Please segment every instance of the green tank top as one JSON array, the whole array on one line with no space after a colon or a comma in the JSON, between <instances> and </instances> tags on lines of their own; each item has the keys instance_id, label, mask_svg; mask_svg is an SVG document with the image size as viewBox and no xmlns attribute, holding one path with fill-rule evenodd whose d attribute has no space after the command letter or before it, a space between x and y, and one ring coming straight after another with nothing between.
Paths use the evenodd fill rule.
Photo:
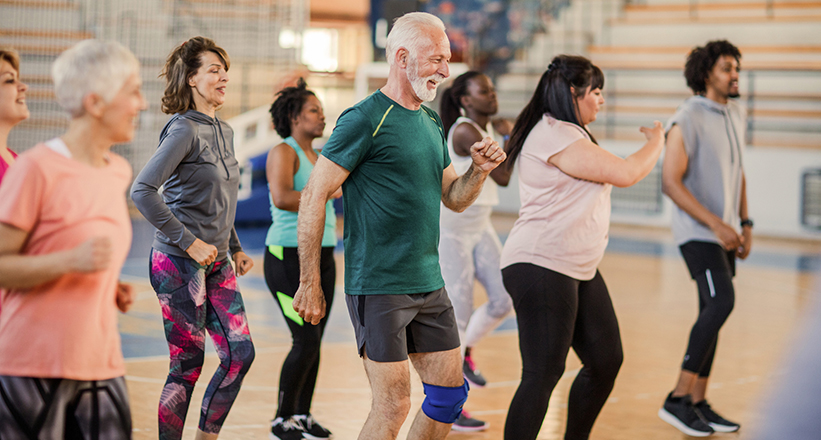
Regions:
<instances>
[{"instance_id":1,"label":"green tank top","mask_svg":"<svg viewBox=\"0 0 821 440\"><path fill-rule=\"evenodd\" d=\"M268 231L265 242L266 246L297 247L297 212L287 211L277 208L273 203L269 189L269 204L273 222ZM299 167L294 176L293 187L294 191L301 191L305 186L314 167L294 138L289 136L282 141L293 148L297 154L299 161ZM325 225L322 242L322 247L332 247L336 245L336 236L335 232L336 218L331 200L326 203L326 214Z\"/></svg>"}]
</instances>

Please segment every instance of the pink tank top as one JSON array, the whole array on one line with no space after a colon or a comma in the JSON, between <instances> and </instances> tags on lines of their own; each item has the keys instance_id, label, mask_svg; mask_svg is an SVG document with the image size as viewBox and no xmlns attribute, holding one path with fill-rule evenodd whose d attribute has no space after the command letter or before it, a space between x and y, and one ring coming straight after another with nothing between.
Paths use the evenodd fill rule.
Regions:
<instances>
[{"instance_id":1,"label":"pink tank top","mask_svg":"<svg viewBox=\"0 0 821 440\"><path fill-rule=\"evenodd\" d=\"M0 159L0 183L1 183L6 172L10 165L6 161L1 158ZM12 157L16 158L17 154L9 149L10 154L11 153Z\"/></svg>"}]
</instances>

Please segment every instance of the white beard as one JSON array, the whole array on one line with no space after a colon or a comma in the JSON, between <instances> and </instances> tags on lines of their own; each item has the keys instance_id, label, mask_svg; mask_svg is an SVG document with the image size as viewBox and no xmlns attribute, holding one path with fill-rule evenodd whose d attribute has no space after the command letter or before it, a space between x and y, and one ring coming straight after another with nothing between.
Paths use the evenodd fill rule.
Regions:
<instances>
[{"instance_id":1,"label":"white beard","mask_svg":"<svg viewBox=\"0 0 821 440\"><path fill-rule=\"evenodd\" d=\"M415 59L411 57L408 67L408 78L414 91L418 98L425 102L429 102L434 100L436 96L438 86L445 78L444 76L438 73L424 78L418 77L418 66ZM430 79L436 82L436 86L431 90L427 89L427 84Z\"/></svg>"}]
</instances>

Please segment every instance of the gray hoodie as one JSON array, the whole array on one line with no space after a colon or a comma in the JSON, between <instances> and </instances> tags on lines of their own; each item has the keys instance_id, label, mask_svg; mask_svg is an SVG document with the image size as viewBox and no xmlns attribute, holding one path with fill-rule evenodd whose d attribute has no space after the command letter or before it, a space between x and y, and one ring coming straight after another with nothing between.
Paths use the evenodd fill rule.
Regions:
<instances>
[{"instance_id":1,"label":"gray hoodie","mask_svg":"<svg viewBox=\"0 0 821 440\"><path fill-rule=\"evenodd\" d=\"M131 196L136 206L149 222L157 228L153 245L158 251L176 256L189 257L185 250L198 238L206 243L216 246L219 252L218 260L224 259L230 250L231 254L243 251L234 227L239 181L239 165L234 155L233 140L233 131L227 123L194 110L189 110L171 117L161 133L158 149L139 174L132 185ZM162 195L157 191L163 186Z\"/></svg>"},{"instance_id":2,"label":"gray hoodie","mask_svg":"<svg viewBox=\"0 0 821 440\"><path fill-rule=\"evenodd\" d=\"M703 206L740 232L740 198L743 169L743 155L745 148L746 110L731 99L725 106L702 96L693 96L684 102L667 124L667 133L675 124L680 126L688 159L688 167L683 179L683 184ZM675 240L679 245L690 241L719 242L713 232L676 206L673 211L672 228Z\"/></svg>"}]
</instances>

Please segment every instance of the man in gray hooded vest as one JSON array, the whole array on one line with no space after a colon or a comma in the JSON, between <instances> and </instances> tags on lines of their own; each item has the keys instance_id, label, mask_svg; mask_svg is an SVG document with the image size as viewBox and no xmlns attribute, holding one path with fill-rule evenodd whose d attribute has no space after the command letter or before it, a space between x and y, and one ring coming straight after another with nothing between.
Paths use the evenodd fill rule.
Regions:
<instances>
[{"instance_id":1,"label":"man in gray hooded vest","mask_svg":"<svg viewBox=\"0 0 821 440\"><path fill-rule=\"evenodd\" d=\"M746 259L752 243L752 222L747 215L746 190L743 168L744 132L746 116L744 108L730 98L739 97L738 86L740 51L730 43L724 40L711 42L690 52L685 67L685 79L695 95L683 103L667 124L667 147L663 163L663 191L675 204L672 225L674 235L691 275L698 287L700 313L691 331L677 386L670 394L659 411L659 417L688 435L699 437L709 436L714 432L733 432L739 429L739 424L727 420L712 410L705 396L720 329L733 309L734 293L732 279L735 274L735 258Z\"/></svg>"}]
</instances>

